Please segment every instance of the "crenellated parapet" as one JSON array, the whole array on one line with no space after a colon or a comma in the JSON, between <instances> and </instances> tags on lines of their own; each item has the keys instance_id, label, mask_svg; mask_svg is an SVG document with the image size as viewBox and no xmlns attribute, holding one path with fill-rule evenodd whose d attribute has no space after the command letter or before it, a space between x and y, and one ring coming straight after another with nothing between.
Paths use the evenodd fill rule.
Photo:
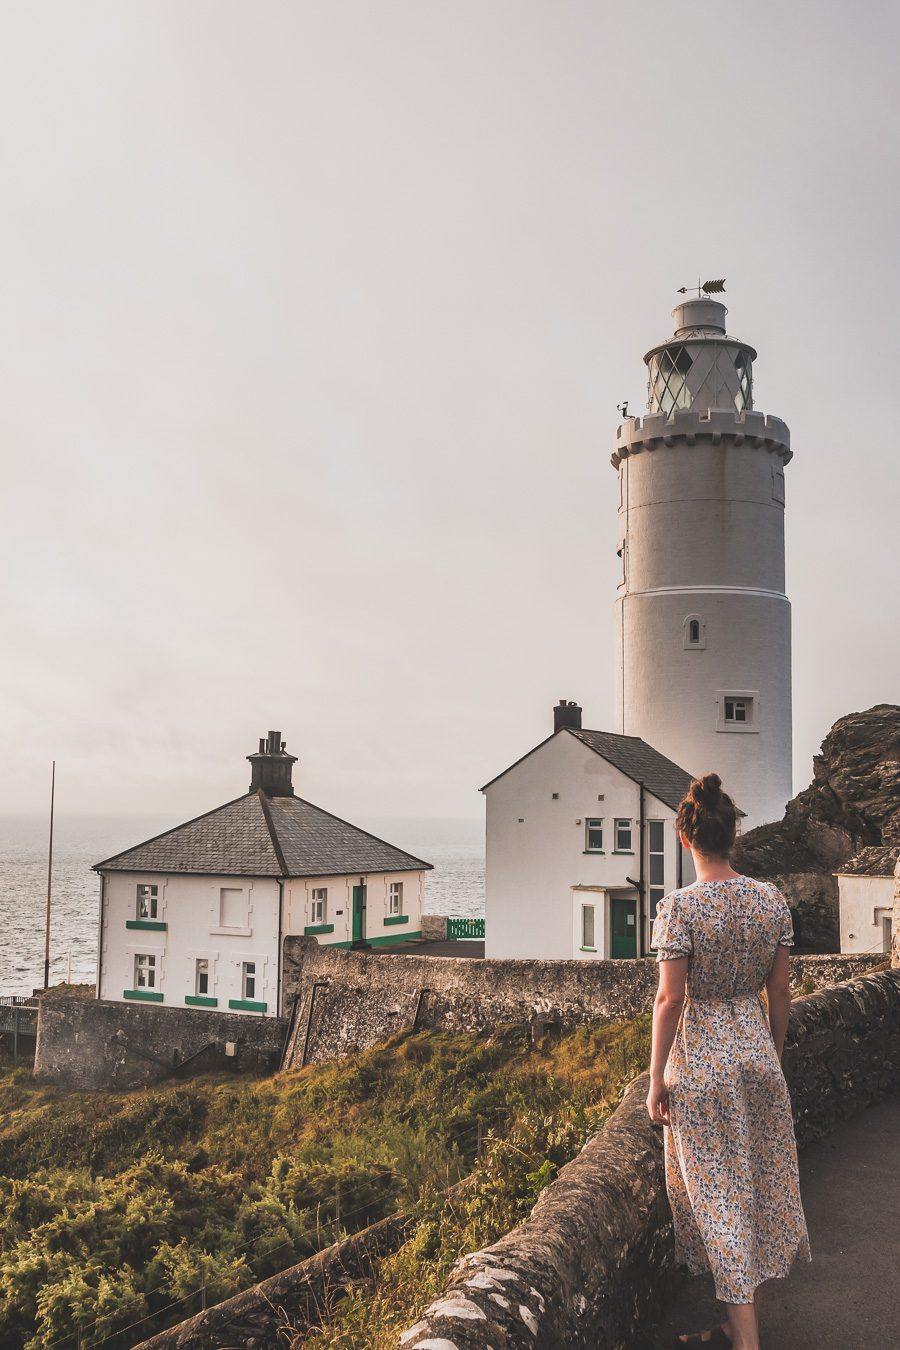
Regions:
<instances>
[{"instance_id":1,"label":"crenellated parapet","mask_svg":"<svg viewBox=\"0 0 900 1350\"><path fill-rule=\"evenodd\" d=\"M668 416L661 414L648 414L643 417L628 418L618 427L611 462L617 470L622 459L645 450L651 451L681 442L692 445L700 441L717 445L726 442L732 445L746 444L754 448L763 448L779 455L784 464L792 458L789 429L783 420L773 415L755 411L734 412L728 409L704 409L687 408L677 410Z\"/></svg>"}]
</instances>

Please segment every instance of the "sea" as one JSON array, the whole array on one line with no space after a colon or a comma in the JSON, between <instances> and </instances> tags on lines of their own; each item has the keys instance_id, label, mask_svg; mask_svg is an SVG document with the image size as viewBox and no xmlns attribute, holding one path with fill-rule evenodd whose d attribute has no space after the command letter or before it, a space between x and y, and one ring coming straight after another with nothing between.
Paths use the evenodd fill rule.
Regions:
<instances>
[{"instance_id":1,"label":"sea","mask_svg":"<svg viewBox=\"0 0 900 1350\"><path fill-rule=\"evenodd\" d=\"M92 983L95 979L98 930L99 879L91 865L174 826L171 818L122 816L61 816L55 820L51 879L50 982ZM0 996L27 995L43 984L48 872L48 819L31 816L0 816ZM363 828L434 865L427 875L425 909L429 913L474 917L484 916L484 825L480 820L373 818L354 821Z\"/></svg>"}]
</instances>

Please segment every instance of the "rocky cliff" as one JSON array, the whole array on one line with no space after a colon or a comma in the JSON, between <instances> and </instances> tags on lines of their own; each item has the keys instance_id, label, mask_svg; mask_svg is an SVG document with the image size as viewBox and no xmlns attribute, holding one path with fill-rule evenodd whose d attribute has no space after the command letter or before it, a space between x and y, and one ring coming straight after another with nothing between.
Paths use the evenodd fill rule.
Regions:
<instances>
[{"instance_id":1,"label":"rocky cliff","mask_svg":"<svg viewBox=\"0 0 900 1350\"><path fill-rule=\"evenodd\" d=\"M799 947L819 951L833 951L839 948L838 893L834 872L863 846L900 842L900 707L881 703L864 712L850 714L836 721L823 742L820 754L814 758L814 781L788 804L783 820L758 827L739 840L735 855L735 867L753 877L775 881L799 915Z\"/></svg>"}]
</instances>

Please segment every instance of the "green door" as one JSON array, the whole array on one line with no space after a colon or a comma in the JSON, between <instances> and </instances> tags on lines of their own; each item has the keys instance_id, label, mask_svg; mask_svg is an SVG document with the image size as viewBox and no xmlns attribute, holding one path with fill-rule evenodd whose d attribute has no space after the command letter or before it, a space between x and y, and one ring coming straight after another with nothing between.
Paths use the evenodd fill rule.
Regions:
<instances>
[{"instance_id":1,"label":"green door","mask_svg":"<svg viewBox=\"0 0 900 1350\"><path fill-rule=\"evenodd\" d=\"M637 935L636 900L611 897L611 959L635 959L637 955Z\"/></svg>"},{"instance_id":2,"label":"green door","mask_svg":"<svg viewBox=\"0 0 900 1350\"><path fill-rule=\"evenodd\" d=\"M353 887L352 932L353 942L362 941L364 937L365 927L366 885L358 885Z\"/></svg>"}]
</instances>

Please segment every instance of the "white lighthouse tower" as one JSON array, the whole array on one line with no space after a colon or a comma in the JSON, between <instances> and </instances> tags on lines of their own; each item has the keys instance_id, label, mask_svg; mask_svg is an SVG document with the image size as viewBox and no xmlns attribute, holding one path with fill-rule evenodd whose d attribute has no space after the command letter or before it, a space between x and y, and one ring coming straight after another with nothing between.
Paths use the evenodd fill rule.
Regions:
<instances>
[{"instance_id":1,"label":"white lighthouse tower","mask_svg":"<svg viewBox=\"0 0 900 1350\"><path fill-rule=\"evenodd\" d=\"M784 466L791 457L789 430L781 419L752 410L752 364L757 354L751 346L725 334L726 306L705 296L681 302L674 310L675 335L648 352L649 392L647 416L625 419L618 429L612 461L619 474L619 545L621 569L616 606L618 731L640 737L694 775L716 770L746 816L744 829L781 817L791 793L791 665L790 606L784 588Z\"/></svg>"}]
</instances>

